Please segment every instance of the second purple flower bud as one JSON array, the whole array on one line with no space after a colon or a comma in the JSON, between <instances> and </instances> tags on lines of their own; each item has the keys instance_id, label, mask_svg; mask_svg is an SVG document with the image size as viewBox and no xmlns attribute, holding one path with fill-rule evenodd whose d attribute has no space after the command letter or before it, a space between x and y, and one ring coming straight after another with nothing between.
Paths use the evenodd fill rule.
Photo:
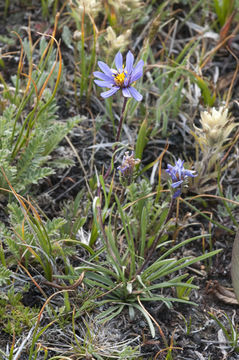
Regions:
<instances>
[{"instance_id":1,"label":"second purple flower bud","mask_svg":"<svg viewBox=\"0 0 239 360\"><path fill-rule=\"evenodd\" d=\"M195 177L197 176L196 172L192 170L188 170L184 168L184 161L183 161L180 159L179 158L177 162L176 160L175 166L173 166L169 164L167 164L167 168L166 171L170 176L172 180L172 182L171 187L175 189L176 188L180 188L173 194L173 198L177 198L181 193L181 189L182 185L186 178L191 177Z\"/></svg>"}]
</instances>

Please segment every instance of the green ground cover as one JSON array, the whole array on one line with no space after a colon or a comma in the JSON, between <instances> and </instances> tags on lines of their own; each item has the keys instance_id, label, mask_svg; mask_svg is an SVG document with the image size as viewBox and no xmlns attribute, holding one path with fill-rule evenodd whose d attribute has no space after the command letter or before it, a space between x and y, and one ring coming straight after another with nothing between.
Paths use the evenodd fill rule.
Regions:
<instances>
[{"instance_id":1,"label":"green ground cover","mask_svg":"<svg viewBox=\"0 0 239 360\"><path fill-rule=\"evenodd\" d=\"M0 266L0 360L29 359L109 359L237 359L239 350L236 312L239 296L238 170L238 63L238 1L172 0L157 1L123 0L76 0L6 1L0 2Z\"/></svg>"}]
</instances>

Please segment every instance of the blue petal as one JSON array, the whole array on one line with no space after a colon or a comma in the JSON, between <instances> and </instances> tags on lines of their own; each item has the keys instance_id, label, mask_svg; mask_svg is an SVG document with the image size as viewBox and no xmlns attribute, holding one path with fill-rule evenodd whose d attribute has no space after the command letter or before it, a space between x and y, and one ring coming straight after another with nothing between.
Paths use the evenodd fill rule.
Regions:
<instances>
[{"instance_id":1,"label":"blue petal","mask_svg":"<svg viewBox=\"0 0 239 360\"><path fill-rule=\"evenodd\" d=\"M120 74L123 70L123 58L121 53L119 52L118 52L115 57L115 60L114 60L116 67L119 73L120 71Z\"/></svg>"},{"instance_id":2,"label":"blue petal","mask_svg":"<svg viewBox=\"0 0 239 360\"><path fill-rule=\"evenodd\" d=\"M131 75L130 82L131 83L135 82L136 81L143 76L143 71L139 70L139 71L133 73L133 75Z\"/></svg>"},{"instance_id":3,"label":"blue petal","mask_svg":"<svg viewBox=\"0 0 239 360\"><path fill-rule=\"evenodd\" d=\"M176 166L181 169L183 169L184 159L183 161L180 159L178 159L177 163L176 161Z\"/></svg>"},{"instance_id":4,"label":"blue petal","mask_svg":"<svg viewBox=\"0 0 239 360\"><path fill-rule=\"evenodd\" d=\"M103 72L110 77L112 76L112 72L108 65L101 61L98 61L98 65Z\"/></svg>"},{"instance_id":5,"label":"blue petal","mask_svg":"<svg viewBox=\"0 0 239 360\"><path fill-rule=\"evenodd\" d=\"M111 77L101 72L97 71L93 72L93 75L98 78L102 80L108 81L112 81L113 84L114 82L114 78L112 75Z\"/></svg>"},{"instance_id":6,"label":"blue petal","mask_svg":"<svg viewBox=\"0 0 239 360\"><path fill-rule=\"evenodd\" d=\"M141 101L143 97L136 89L132 87L128 87L129 90L132 96L137 101Z\"/></svg>"},{"instance_id":7,"label":"blue petal","mask_svg":"<svg viewBox=\"0 0 239 360\"><path fill-rule=\"evenodd\" d=\"M100 94L103 98L107 98L111 96L115 93L121 88L119 87L113 87L113 88L105 92L103 92Z\"/></svg>"},{"instance_id":8,"label":"blue petal","mask_svg":"<svg viewBox=\"0 0 239 360\"><path fill-rule=\"evenodd\" d=\"M171 166L173 165L167 164L168 169L165 170L171 177L174 182L178 180L177 176L178 174L178 170L175 165L175 167Z\"/></svg>"},{"instance_id":9,"label":"blue petal","mask_svg":"<svg viewBox=\"0 0 239 360\"><path fill-rule=\"evenodd\" d=\"M124 97L132 97L130 92L128 88L122 88L122 92Z\"/></svg>"},{"instance_id":10,"label":"blue petal","mask_svg":"<svg viewBox=\"0 0 239 360\"><path fill-rule=\"evenodd\" d=\"M112 83L108 81L94 80L94 81L98 86L103 87L111 88L113 85Z\"/></svg>"},{"instance_id":11,"label":"blue petal","mask_svg":"<svg viewBox=\"0 0 239 360\"><path fill-rule=\"evenodd\" d=\"M139 68L143 69L144 63L143 59L142 61L141 59L136 65L134 69L135 70L137 71Z\"/></svg>"},{"instance_id":12,"label":"blue petal","mask_svg":"<svg viewBox=\"0 0 239 360\"><path fill-rule=\"evenodd\" d=\"M175 188L179 186L183 183L183 180L182 180L175 182L171 184L171 187Z\"/></svg>"},{"instance_id":13,"label":"blue petal","mask_svg":"<svg viewBox=\"0 0 239 360\"><path fill-rule=\"evenodd\" d=\"M120 166L116 168L121 171L122 175L129 167L129 165L124 166L126 167L122 167Z\"/></svg>"},{"instance_id":14,"label":"blue petal","mask_svg":"<svg viewBox=\"0 0 239 360\"><path fill-rule=\"evenodd\" d=\"M133 82L137 80L141 77L142 77L143 73L143 68L144 64L143 60L140 60L136 66L133 70L131 76L131 82Z\"/></svg>"},{"instance_id":15,"label":"blue petal","mask_svg":"<svg viewBox=\"0 0 239 360\"><path fill-rule=\"evenodd\" d=\"M132 53L130 52L132 51L128 51L126 58L126 68L125 68L127 73L130 74L131 74L131 73L133 69L134 57Z\"/></svg>"},{"instance_id":16,"label":"blue petal","mask_svg":"<svg viewBox=\"0 0 239 360\"><path fill-rule=\"evenodd\" d=\"M179 180L178 173L176 172L172 172L170 175L173 181L174 182L180 181ZM180 179L182 180L181 177Z\"/></svg>"},{"instance_id":17,"label":"blue petal","mask_svg":"<svg viewBox=\"0 0 239 360\"><path fill-rule=\"evenodd\" d=\"M178 174L179 179L185 178L184 177L184 168L183 163L185 162L180 159L178 159L178 161L176 163L175 168Z\"/></svg>"},{"instance_id":18,"label":"blue petal","mask_svg":"<svg viewBox=\"0 0 239 360\"><path fill-rule=\"evenodd\" d=\"M173 168L173 166L169 164L167 164L167 168L168 167L165 171L170 174Z\"/></svg>"},{"instance_id":19,"label":"blue petal","mask_svg":"<svg viewBox=\"0 0 239 360\"><path fill-rule=\"evenodd\" d=\"M128 87L129 83L129 76L128 78L127 73L124 80L124 86L127 87Z\"/></svg>"},{"instance_id":20,"label":"blue petal","mask_svg":"<svg viewBox=\"0 0 239 360\"><path fill-rule=\"evenodd\" d=\"M198 176L196 175L198 174L194 174L195 172L196 171L186 170L184 172L185 176L194 177Z\"/></svg>"},{"instance_id":21,"label":"blue petal","mask_svg":"<svg viewBox=\"0 0 239 360\"><path fill-rule=\"evenodd\" d=\"M173 199L178 198L176 197L180 196L181 193L181 189L178 189L173 195Z\"/></svg>"}]
</instances>

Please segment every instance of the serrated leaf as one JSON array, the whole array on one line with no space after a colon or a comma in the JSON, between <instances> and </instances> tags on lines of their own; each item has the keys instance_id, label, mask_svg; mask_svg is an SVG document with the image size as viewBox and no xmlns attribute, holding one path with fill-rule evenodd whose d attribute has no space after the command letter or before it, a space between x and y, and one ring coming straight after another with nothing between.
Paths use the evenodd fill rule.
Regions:
<instances>
[{"instance_id":1,"label":"serrated leaf","mask_svg":"<svg viewBox=\"0 0 239 360\"><path fill-rule=\"evenodd\" d=\"M52 220L48 220L45 226L46 230L47 230L48 236L57 235L59 230L66 222L67 221L63 218L62 218L58 217L60 218L55 218Z\"/></svg>"},{"instance_id":2,"label":"serrated leaf","mask_svg":"<svg viewBox=\"0 0 239 360\"><path fill-rule=\"evenodd\" d=\"M0 266L0 286L1 286L7 283L10 279L10 277L12 273L10 270L5 267L1 265Z\"/></svg>"},{"instance_id":3,"label":"serrated leaf","mask_svg":"<svg viewBox=\"0 0 239 360\"><path fill-rule=\"evenodd\" d=\"M64 169L69 167L74 166L75 163L73 159L67 158L58 158L60 159L55 159L51 162L49 164L54 168L60 169Z\"/></svg>"}]
</instances>

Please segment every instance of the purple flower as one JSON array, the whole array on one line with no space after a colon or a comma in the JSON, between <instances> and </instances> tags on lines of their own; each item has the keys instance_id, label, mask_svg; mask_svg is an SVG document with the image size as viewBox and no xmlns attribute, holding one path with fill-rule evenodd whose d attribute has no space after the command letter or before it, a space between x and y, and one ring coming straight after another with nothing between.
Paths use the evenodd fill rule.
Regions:
<instances>
[{"instance_id":1,"label":"purple flower","mask_svg":"<svg viewBox=\"0 0 239 360\"><path fill-rule=\"evenodd\" d=\"M130 153L132 154L130 156L128 150L123 157L122 165L118 167L118 170L120 170L121 174L125 176L125 177L130 176L133 174L134 169L136 165L140 163L141 160L139 159L135 159L134 156L134 152Z\"/></svg>"},{"instance_id":2,"label":"purple flower","mask_svg":"<svg viewBox=\"0 0 239 360\"><path fill-rule=\"evenodd\" d=\"M144 63L141 59L134 68L133 66L134 62L134 56L129 50L126 57L126 65L124 68L122 55L119 51L116 55L114 60L117 70L111 69L108 65L101 61L98 61L98 65L103 72L97 71L93 73L95 77L101 80L93 80L98 86L103 87L109 88L110 90L101 93L101 97L105 98L109 97L121 89L124 97L133 97L135 100L140 101L142 100L142 95L132 86L135 81L142 77L143 73L143 69Z\"/></svg>"},{"instance_id":3,"label":"purple flower","mask_svg":"<svg viewBox=\"0 0 239 360\"><path fill-rule=\"evenodd\" d=\"M169 164L167 164L167 167L166 172L171 176L172 182L171 187L174 188L180 187L174 194L173 197L174 198L178 197L181 193L181 187L182 184L187 177L196 177L195 171L189 170L184 169L184 165L183 167L184 162L180 159L177 160L175 166L173 166Z\"/></svg>"}]
</instances>

